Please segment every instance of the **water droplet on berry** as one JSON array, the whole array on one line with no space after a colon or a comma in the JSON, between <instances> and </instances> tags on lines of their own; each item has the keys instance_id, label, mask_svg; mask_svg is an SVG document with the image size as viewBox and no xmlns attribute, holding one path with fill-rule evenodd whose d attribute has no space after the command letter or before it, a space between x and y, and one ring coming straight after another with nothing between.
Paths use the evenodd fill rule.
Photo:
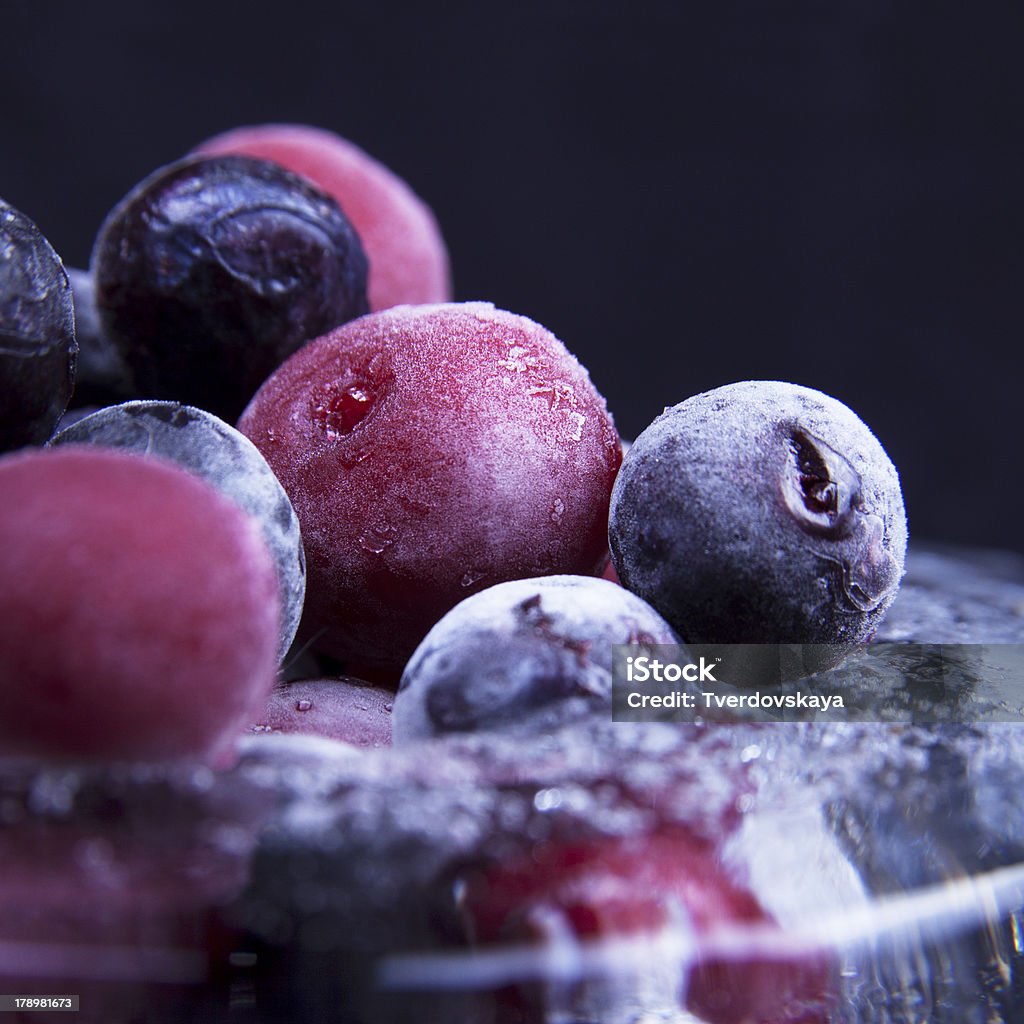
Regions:
<instances>
[{"instance_id":1,"label":"water droplet on berry","mask_svg":"<svg viewBox=\"0 0 1024 1024\"><path fill-rule=\"evenodd\" d=\"M395 529L389 524L383 523L368 528L358 537L358 545L366 552L374 554L381 554L396 541Z\"/></svg>"},{"instance_id":2,"label":"water droplet on berry","mask_svg":"<svg viewBox=\"0 0 1024 1024\"><path fill-rule=\"evenodd\" d=\"M312 701L306 699L296 701L295 707L297 712L304 712L309 711L312 707Z\"/></svg>"},{"instance_id":3,"label":"water droplet on berry","mask_svg":"<svg viewBox=\"0 0 1024 1024\"><path fill-rule=\"evenodd\" d=\"M367 383L361 380L354 380L347 383L332 382L318 392L312 399L311 419L333 440L349 435L366 417L374 406L376 395Z\"/></svg>"}]
</instances>

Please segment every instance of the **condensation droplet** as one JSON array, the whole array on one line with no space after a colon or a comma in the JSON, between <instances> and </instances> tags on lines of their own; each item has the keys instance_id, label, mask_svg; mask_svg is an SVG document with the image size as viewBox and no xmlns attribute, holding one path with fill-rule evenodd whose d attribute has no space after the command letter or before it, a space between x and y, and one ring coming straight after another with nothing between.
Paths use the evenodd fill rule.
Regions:
<instances>
[{"instance_id":1,"label":"condensation droplet","mask_svg":"<svg viewBox=\"0 0 1024 1024\"><path fill-rule=\"evenodd\" d=\"M556 497L552 505L550 516L551 521L557 524L561 522L565 510L565 506L562 500Z\"/></svg>"},{"instance_id":2,"label":"condensation droplet","mask_svg":"<svg viewBox=\"0 0 1024 1024\"><path fill-rule=\"evenodd\" d=\"M338 440L351 434L372 410L376 399L375 393L365 381L355 380L347 383L332 382L321 389L311 400L311 419L323 430L329 439Z\"/></svg>"},{"instance_id":3,"label":"condensation droplet","mask_svg":"<svg viewBox=\"0 0 1024 1024\"><path fill-rule=\"evenodd\" d=\"M312 707L312 701L307 699L297 700L295 707L296 711L301 712L309 711Z\"/></svg>"},{"instance_id":4,"label":"condensation droplet","mask_svg":"<svg viewBox=\"0 0 1024 1024\"><path fill-rule=\"evenodd\" d=\"M369 527L358 537L358 544L364 551L374 554L381 554L389 547L395 543L396 538L396 532L390 524L383 523Z\"/></svg>"}]
</instances>

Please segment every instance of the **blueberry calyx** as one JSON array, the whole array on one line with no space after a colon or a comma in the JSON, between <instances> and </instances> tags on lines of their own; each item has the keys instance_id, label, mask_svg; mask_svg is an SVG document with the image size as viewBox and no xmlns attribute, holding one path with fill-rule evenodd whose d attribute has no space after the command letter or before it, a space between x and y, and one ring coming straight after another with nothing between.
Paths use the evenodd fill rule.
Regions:
<instances>
[{"instance_id":1,"label":"blueberry calyx","mask_svg":"<svg viewBox=\"0 0 1024 1024\"><path fill-rule=\"evenodd\" d=\"M824 442L798 427L790 426L786 431L789 457L782 475L782 492L787 507L800 526L809 533L837 539L849 535L853 527L854 511L860 502L861 479L849 461Z\"/></svg>"}]
</instances>

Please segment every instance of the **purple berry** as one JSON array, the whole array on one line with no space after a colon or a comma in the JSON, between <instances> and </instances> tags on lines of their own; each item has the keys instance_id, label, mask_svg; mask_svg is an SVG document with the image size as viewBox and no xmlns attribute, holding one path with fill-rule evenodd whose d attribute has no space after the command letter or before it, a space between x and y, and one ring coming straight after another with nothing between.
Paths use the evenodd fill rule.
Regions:
<instances>
[{"instance_id":1,"label":"purple berry","mask_svg":"<svg viewBox=\"0 0 1024 1024\"><path fill-rule=\"evenodd\" d=\"M667 623L646 603L614 583L598 578L562 575L501 583L466 599L444 616L429 632L406 667L395 704L393 727L396 742L446 733L485 730L542 729L611 708L612 644L674 644L678 641Z\"/></svg>"},{"instance_id":2,"label":"purple berry","mask_svg":"<svg viewBox=\"0 0 1024 1024\"><path fill-rule=\"evenodd\" d=\"M624 462L613 493L609 536L615 567L624 585L646 599L666 617L688 645L745 644L835 645L835 650L819 652L826 663L840 657L843 647L870 639L894 597L903 573L907 531L899 479L889 457L863 422L843 404L817 391L787 383L754 381L732 384L692 398L664 412L637 439Z\"/></svg>"},{"instance_id":3,"label":"purple berry","mask_svg":"<svg viewBox=\"0 0 1024 1024\"><path fill-rule=\"evenodd\" d=\"M366 290L367 262L357 235L335 201L304 180L271 163L245 156L188 159L159 170L136 187L109 215L100 232L92 259L101 328L119 349L140 390L152 397L188 402L234 421L265 378L302 344L367 311Z\"/></svg>"},{"instance_id":4,"label":"purple berry","mask_svg":"<svg viewBox=\"0 0 1024 1024\"><path fill-rule=\"evenodd\" d=\"M46 442L70 401L73 389L78 348L75 337L73 301L69 281L60 259L32 221L0 199L0 396L0 451Z\"/></svg>"}]
</instances>

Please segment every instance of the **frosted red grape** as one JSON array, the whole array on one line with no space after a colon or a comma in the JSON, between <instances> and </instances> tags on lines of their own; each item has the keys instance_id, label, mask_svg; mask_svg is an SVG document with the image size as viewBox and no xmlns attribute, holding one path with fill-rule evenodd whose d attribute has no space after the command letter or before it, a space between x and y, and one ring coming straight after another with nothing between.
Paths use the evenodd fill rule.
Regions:
<instances>
[{"instance_id":1,"label":"frosted red grape","mask_svg":"<svg viewBox=\"0 0 1024 1024\"><path fill-rule=\"evenodd\" d=\"M481 302L397 308L360 318L303 348L279 369L260 390L238 424L268 459L296 508L306 546L308 574L303 630L323 651L372 666L401 667L433 623L468 594L504 580L562 573L597 574L605 568L608 498L621 457L618 438L604 402L579 363L549 331L530 320Z\"/></svg>"},{"instance_id":2,"label":"frosted red grape","mask_svg":"<svg viewBox=\"0 0 1024 1024\"><path fill-rule=\"evenodd\" d=\"M217 757L274 685L280 610L274 563L249 516L205 482L165 461L92 447L72 446L13 454L0 461L0 579L0 753L68 758L151 761Z\"/></svg>"}]
</instances>

